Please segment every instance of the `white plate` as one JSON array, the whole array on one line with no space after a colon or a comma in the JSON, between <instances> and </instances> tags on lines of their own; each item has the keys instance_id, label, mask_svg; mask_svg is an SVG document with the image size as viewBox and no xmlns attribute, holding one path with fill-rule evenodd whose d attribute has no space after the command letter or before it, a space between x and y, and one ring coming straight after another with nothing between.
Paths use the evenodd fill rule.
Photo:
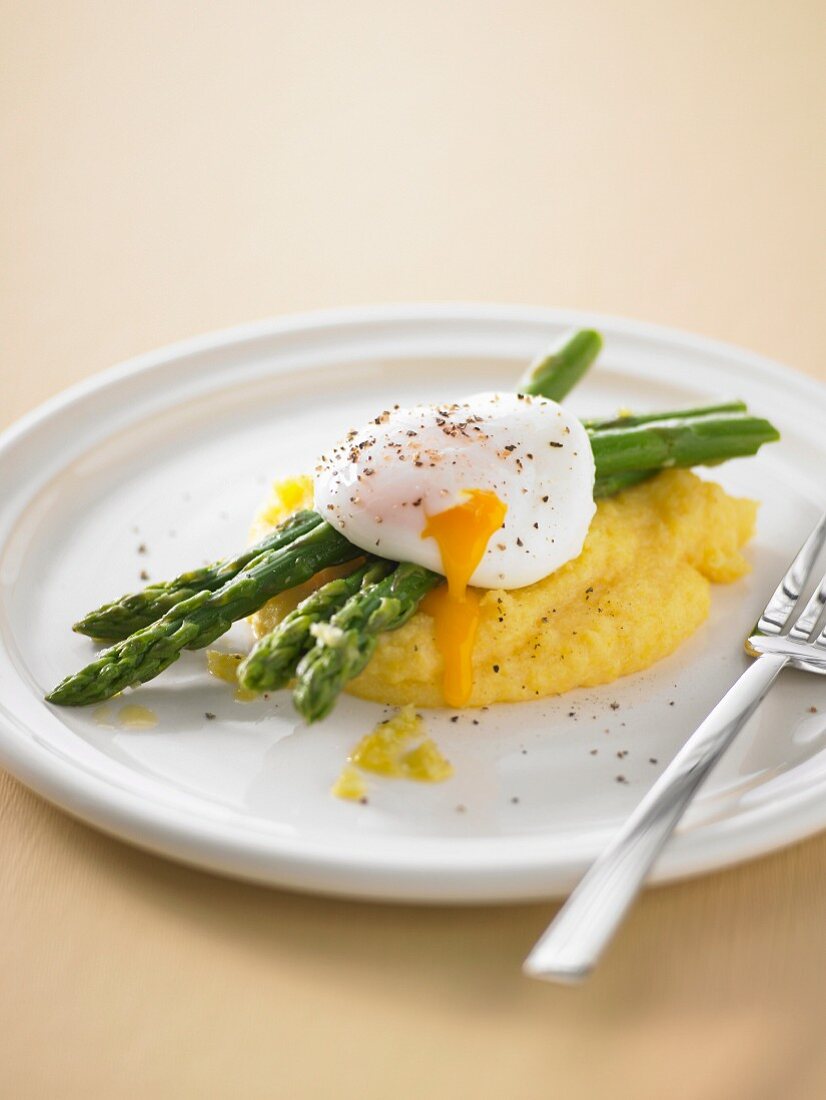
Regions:
<instances>
[{"instance_id":1,"label":"white plate","mask_svg":"<svg viewBox=\"0 0 826 1100\"><path fill-rule=\"evenodd\" d=\"M423 306L335 312L271 322L194 340L132 361L60 396L6 433L0 441L0 758L8 769L45 797L90 823L154 851L219 871L284 886L363 897L425 901L509 900L550 896L568 890L685 738L746 665L740 640L823 505L825 391L815 383L747 353L683 334L610 318L533 309L484 306ZM227 687L207 677L203 654L192 653L133 697L159 714L158 728L143 732L100 726L91 711L48 708L42 693L91 658L91 644L68 629L82 612L138 584L141 567L156 579L244 544L249 519L271 475L306 469L326 442L389 401L440 400L465 392L512 387L527 360L561 330L587 323L607 336L602 362L570 401L577 411L600 414L626 404L642 411L740 395L779 424L785 439L752 460L729 463L715 473L728 489L763 500L750 579L715 591L711 619L677 654L648 671L601 689L463 715L455 725L439 712L429 714L430 730L455 766L455 779L437 786L376 780L367 806L339 801L328 793L349 748L383 711L372 704L345 698L331 719L310 730L297 724L287 694L250 704L235 703ZM826 827L826 681L788 671L705 788L656 868L661 881L718 867L774 849Z\"/></svg>"}]
</instances>

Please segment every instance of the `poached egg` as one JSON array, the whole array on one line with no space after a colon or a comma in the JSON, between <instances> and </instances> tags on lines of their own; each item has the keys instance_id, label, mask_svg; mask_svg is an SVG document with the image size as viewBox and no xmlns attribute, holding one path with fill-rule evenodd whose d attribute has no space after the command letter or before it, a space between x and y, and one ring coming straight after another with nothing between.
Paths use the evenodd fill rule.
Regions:
<instances>
[{"instance_id":1,"label":"poached egg","mask_svg":"<svg viewBox=\"0 0 826 1100\"><path fill-rule=\"evenodd\" d=\"M363 550L390 559L415 563L446 576L447 584L432 591L422 606L436 621L436 642L445 659L445 698L452 707L465 704L472 688L472 646L478 620L478 595L472 588L521 588L544 578L580 553L595 510L593 495L595 470L590 441L580 421L555 402L539 397L509 393L482 393L460 402L387 409L362 428L354 429L315 466L314 508Z\"/></svg>"}]
</instances>

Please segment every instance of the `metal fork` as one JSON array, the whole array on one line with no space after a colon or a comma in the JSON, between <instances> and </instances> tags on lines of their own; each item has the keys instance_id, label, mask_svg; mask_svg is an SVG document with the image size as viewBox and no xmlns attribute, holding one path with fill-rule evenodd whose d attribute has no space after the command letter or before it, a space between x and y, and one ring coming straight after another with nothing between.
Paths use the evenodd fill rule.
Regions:
<instances>
[{"instance_id":1,"label":"metal fork","mask_svg":"<svg viewBox=\"0 0 826 1100\"><path fill-rule=\"evenodd\" d=\"M783 668L789 666L826 676L826 623L817 632L826 603L826 575L798 618L795 611L826 539L826 514L823 515L790 566L745 643L747 654L757 658L691 736L606 849L586 873L524 963L524 974L543 980L574 983L587 976L612 937L639 892L652 865L704 780L761 702Z\"/></svg>"}]
</instances>

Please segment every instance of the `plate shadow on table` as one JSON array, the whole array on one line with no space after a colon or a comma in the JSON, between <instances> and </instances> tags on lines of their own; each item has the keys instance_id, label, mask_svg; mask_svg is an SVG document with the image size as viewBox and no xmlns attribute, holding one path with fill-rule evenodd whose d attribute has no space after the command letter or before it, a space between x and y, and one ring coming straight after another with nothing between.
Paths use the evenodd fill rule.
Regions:
<instances>
[{"instance_id":1,"label":"plate shadow on table","mask_svg":"<svg viewBox=\"0 0 826 1100\"><path fill-rule=\"evenodd\" d=\"M400 989L468 1009L487 999L501 1011L527 1004L553 1015L641 1020L677 998L688 1008L722 1017L760 996L772 1002L779 1015L799 1015L801 987L819 1004L824 978L806 946L822 935L822 883L826 882L826 835L746 865L646 892L596 973L580 988L564 988L532 982L520 974L521 959L557 908L558 902L484 906L420 906L373 903L304 895L229 879L165 860L101 834L48 805L6 775L16 803L26 802L44 850L53 844L67 859L86 863L85 873L110 880L170 921L213 939L218 963L222 944L241 937L263 966L276 966L284 955L334 963L337 974L352 970L353 979L388 993ZM792 892L799 904L790 915L788 897ZM692 957L691 968L680 964L679 953Z\"/></svg>"},{"instance_id":2,"label":"plate shadow on table","mask_svg":"<svg viewBox=\"0 0 826 1100\"><path fill-rule=\"evenodd\" d=\"M716 1080L734 1080L750 1100L812 1095L809 1087L825 1073L820 1016L825 975L813 946L822 936L826 858L826 835L746 866L647 891L596 973L579 989L540 984L522 977L519 963L559 903L456 907L377 904L302 895L227 879L174 863L109 838L53 808L0 772L0 804L13 809L12 860L6 863L5 888L21 897L39 880L25 871L40 851L49 853L51 891L27 898L50 942L33 943L19 925L4 937L10 952L19 938L40 952L38 996L77 997L81 1009L102 980L114 984L110 1028L122 1019L151 1033L161 1022L133 1018L130 991L144 986L171 1001L161 1010L174 1020L189 1004L191 1043L203 1042L197 1021L232 1014L232 1026L216 1043L261 1043L263 1033L277 1036L279 1015L295 1010L281 985L323 1005L315 1025L320 1037L343 1012L358 1034L360 1013L387 1019L387 1040L401 1041L406 1011L415 1005L456 1026L494 1034L506 1017L524 1045L508 1053L523 1085L567 1066L591 1096L615 1070L627 1071L629 1049L644 1054L616 1096L647 1095L682 1062L684 1096L705 1095ZM59 985L62 970L90 973L90 988ZM158 969L158 938L178 947L161 950L164 967ZM700 1059L694 1067L684 1065L690 1050ZM600 1036L599 1059L592 1056L593 1038ZM227 1002L219 992L234 989Z\"/></svg>"}]
</instances>

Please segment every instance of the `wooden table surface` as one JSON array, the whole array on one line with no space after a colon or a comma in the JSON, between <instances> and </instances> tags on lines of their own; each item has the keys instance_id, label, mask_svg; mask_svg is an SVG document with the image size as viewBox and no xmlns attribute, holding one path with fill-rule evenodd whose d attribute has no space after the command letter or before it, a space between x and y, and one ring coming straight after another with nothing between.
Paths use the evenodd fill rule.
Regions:
<instances>
[{"instance_id":1,"label":"wooden table surface","mask_svg":"<svg viewBox=\"0 0 826 1100\"><path fill-rule=\"evenodd\" d=\"M299 309L374 301L472 299L592 308L672 324L736 342L826 379L825 27L823 3L521 0L304 2L143 0L4 0L0 5L0 276L0 421L9 422L64 386L131 355L200 331ZM140 853L74 822L2 775L0 789L0 1089L6 1097L562 1098L792 1098L826 1096L823 1008L826 985L826 835L741 868L647 893L592 981L576 991L539 985L520 977L519 959L549 917L550 905L416 909L315 899L229 882Z\"/></svg>"}]
</instances>

